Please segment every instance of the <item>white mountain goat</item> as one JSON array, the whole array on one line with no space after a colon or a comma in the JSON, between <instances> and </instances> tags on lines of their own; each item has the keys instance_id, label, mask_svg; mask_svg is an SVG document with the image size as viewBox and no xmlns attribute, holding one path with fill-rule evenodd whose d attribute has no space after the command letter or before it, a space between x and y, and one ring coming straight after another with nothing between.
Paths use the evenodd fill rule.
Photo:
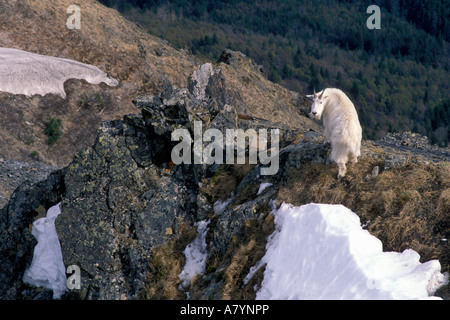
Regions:
<instances>
[{"instance_id":1,"label":"white mountain goat","mask_svg":"<svg viewBox=\"0 0 450 320\"><path fill-rule=\"evenodd\" d=\"M339 89L331 88L327 88L317 94L314 90L314 95L307 95L313 102L311 109L311 114L319 120L323 118L324 131L325 141L331 143L332 149L330 159L337 163L338 167L338 178L344 177L346 173L346 162L356 163L357 159L360 155L360 148L362 136L362 131L357 112L353 104L346 94Z\"/></svg>"}]
</instances>

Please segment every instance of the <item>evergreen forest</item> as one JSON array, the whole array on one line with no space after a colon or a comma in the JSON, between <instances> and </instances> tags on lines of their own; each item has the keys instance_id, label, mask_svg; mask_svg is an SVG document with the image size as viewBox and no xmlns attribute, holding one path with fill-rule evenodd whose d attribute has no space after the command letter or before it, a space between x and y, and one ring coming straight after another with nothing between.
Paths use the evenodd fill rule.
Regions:
<instances>
[{"instance_id":1,"label":"evergreen forest","mask_svg":"<svg viewBox=\"0 0 450 320\"><path fill-rule=\"evenodd\" d=\"M138 23L150 33L167 40L175 47L187 49L197 56L212 61L216 61L225 48L241 51L259 64L263 65L269 79L290 89L306 94L328 87L337 87L347 93L354 102L359 114L365 138L376 139L383 137L387 132L412 131L427 135L431 143L446 147L450 140L450 112L449 77L450 7L447 0L356 0L286 0L282 1L264 0L98 0L103 4L117 9L127 18ZM369 29L365 23L372 13L366 10L371 5L378 5L381 11L379 29Z\"/></svg>"}]
</instances>

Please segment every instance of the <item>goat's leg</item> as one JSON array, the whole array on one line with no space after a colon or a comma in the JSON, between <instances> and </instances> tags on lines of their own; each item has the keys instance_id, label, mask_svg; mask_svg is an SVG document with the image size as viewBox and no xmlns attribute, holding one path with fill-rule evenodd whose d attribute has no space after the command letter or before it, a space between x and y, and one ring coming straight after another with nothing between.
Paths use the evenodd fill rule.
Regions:
<instances>
[{"instance_id":1,"label":"goat's leg","mask_svg":"<svg viewBox=\"0 0 450 320\"><path fill-rule=\"evenodd\" d=\"M338 179L343 178L346 174L346 170L347 172L346 166L344 162L340 162L336 164L338 164Z\"/></svg>"}]
</instances>

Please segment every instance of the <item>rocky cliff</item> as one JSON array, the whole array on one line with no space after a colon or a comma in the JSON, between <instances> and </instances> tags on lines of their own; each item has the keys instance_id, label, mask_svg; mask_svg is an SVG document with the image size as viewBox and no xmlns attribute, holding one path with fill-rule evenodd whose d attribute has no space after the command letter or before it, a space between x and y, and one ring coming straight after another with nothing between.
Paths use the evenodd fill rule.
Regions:
<instances>
[{"instance_id":1,"label":"rocky cliff","mask_svg":"<svg viewBox=\"0 0 450 320\"><path fill-rule=\"evenodd\" d=\"M418 251L423 261L439 259L445 272L449 266L449 231L450 189L449 150L430 147L423 138L413 134L391 135L379 142L363 141L361 161L350 167L346 177L337 181L337 167L327 162L330 147L326 144L317 124L306 118L292 126L242 113L250 108L224 75L223 68L233 67L233 59L214 65L207 63L198 68L187 80L187 87L180 89L170 87L156 95L140 95L132 101L141 113L125 115L122 120L105 121L101 124L94 144L77 153L70 165L51 173L47 179L36 184L24 183L16 190L0 214L1 298L6 299L38 298L47 296L41 290L24 284L21 279L25 270L30 263L36 242L30 232L30 224L51 206L61 202L61 213L55 221L65 266L76 265L81 268L81 289L69 291L63 298L68 299L183 299L187 297L199 299L255 298L255 286L261 283L264 268L260 269L245 285L243 281L250 269L264 255L266 239L274 229L271 211L283 201L298 205L312 202L344 204L358 214L367 229L383 241L385 250L401 251L409 247ZM273 175L261 175L261 164L175 164L171 160L171 151L178 142L171 139L172 131L185 128L194 137L194 121L201 121L204 133L207 129L280 129L279 170ZM182 250L196 237L199 221L209 221L205 238L207 254L205 272L182 287L179 276L186 261ZM227 52L228 56L250 61L239 53ZM273 184L262 192L257 192L262 182ZM448 297L445 287L439 294Z\"/></svg>"}]
</instances>

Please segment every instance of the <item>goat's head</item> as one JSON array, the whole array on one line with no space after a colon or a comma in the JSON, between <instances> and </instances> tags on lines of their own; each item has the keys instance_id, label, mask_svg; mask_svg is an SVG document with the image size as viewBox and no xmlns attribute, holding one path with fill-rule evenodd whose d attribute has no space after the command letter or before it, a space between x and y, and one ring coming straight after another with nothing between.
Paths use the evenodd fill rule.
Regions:
<instances>
[{"instance_id":1,"label":"goat's head","mask_svg":"<svg viewBox=\"0 0 450 320\"><path fill-rule=\"evenodd\" d=\"M324 109L324 102L328 95L324 96L324 93L326 89L325 89L321 91L323 92L316 93L314 89L314 95L307 95L306 97L312 100L313 102L310 115L314 117L319 120L320 120Z\"/></svg>"}]
</instances>

